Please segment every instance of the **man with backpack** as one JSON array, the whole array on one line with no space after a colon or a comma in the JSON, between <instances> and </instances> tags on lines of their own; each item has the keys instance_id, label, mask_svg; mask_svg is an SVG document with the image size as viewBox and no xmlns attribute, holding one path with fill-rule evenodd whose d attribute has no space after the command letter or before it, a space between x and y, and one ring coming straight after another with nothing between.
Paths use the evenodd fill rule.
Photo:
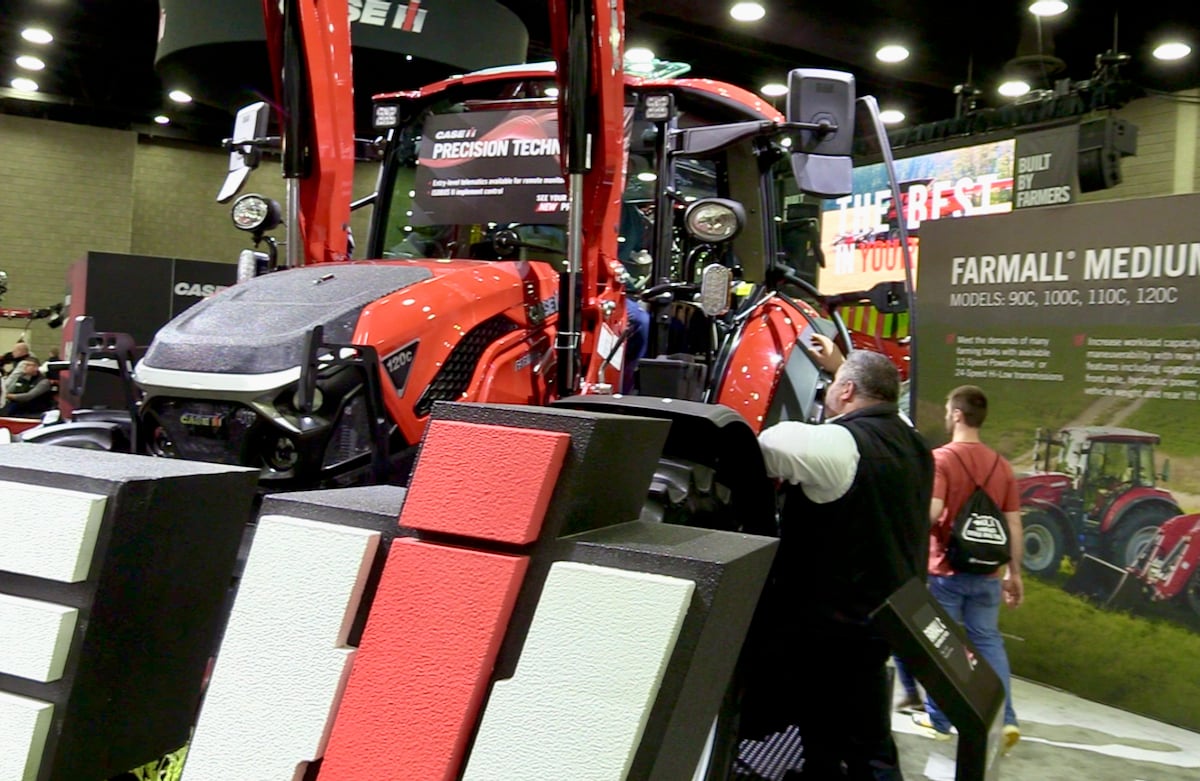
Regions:
<instances>
[{"instance_id":1,"label":"man with backpack","mask_svg":"<svg viewBox=\"0 0 1200 781\"><path fill-rule=\"evenodd\" d=\"M1001 601L1015 609L1023 600L1021 569L1023 542L1018 489L1010 463L980 440L980 431L987 414L987 396L977 386L961 386L950 392L946 405L946 426L952 441L934 450L935 476L930 512L931 522L928 585L934 597L953 618L963 625L970 641L1001 679L1006 695L1004 717L1003 750L1006 754L1020 740L1020 733L1012 703L1009 664L998 622ZM913 721L937 739L949 738L951 723L930 697L926 699L926 713L913 713Z\"/></svg>"}]
</instances>

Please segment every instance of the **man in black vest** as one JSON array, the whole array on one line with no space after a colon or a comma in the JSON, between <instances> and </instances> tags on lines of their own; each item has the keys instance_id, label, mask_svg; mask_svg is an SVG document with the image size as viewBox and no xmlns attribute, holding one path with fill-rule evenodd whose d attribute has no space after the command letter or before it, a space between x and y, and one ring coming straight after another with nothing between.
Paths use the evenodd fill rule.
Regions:
<instances>
[{"instance_id":1,"label":"man in black vest","mask_svg":"<svg viewBox=\"0 0 1200 781\"><path fill-rule=\"evenodd\" d=\"M899 373L885 356L860 349L844 359L830 340L819 336L810 348L821 367L836 374L825 395L825 409L832 417L820 426L786 421L764 430L759 438L769 474L786 482L781 521L781 541L774 574L775 597L784 607L773 633L780 666L777 708L799 727L804 747L803 779L903 779L891 730L890 693L886 668L890 647L869 626L869 613L912 577L925 578L928 554L929 512L934 469L929 446L898 411Z\"/></svg>"}]
</instances>

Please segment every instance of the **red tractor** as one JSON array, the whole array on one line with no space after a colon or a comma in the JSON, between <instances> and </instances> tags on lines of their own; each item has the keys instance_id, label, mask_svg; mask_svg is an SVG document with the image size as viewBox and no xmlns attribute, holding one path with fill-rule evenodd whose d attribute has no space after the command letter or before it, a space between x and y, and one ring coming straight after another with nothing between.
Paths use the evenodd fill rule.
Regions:
<instances>
[{"instance_id":1,"label":"red tractor","mask_svg":"<svg viewBox=\"0 0 1200 781\"><path fill-rule=\"evenodd\" d=\"M1110 427L1067 427L1052 435L1039 430L1035 452L1035 473L1019 478L1025 546L1024 567L1034 575L1055 575L1064 556L1075 560L1087 553L1123 569L1134 564L1151 544L1164 521L1182 512L1170 493L1156 485L1156 481L1167 479L1168 463L1158 473L1153 452L1160 439L1158 435L1129 429Z\"/></svg>"},{"instance_id":2,"label":"red tractor","mask_svg":"<svg viewBox=\"0 0 1200 781\"><path fill-rule=\"evenodd\" d=\"M1130 569L1131 574L1143 583L1151 601L1173 601L1185 604L1200 618L1200 514L1189 514L1174 517L1164 522L1153 539Z\"/></svg>"}]
</instances>

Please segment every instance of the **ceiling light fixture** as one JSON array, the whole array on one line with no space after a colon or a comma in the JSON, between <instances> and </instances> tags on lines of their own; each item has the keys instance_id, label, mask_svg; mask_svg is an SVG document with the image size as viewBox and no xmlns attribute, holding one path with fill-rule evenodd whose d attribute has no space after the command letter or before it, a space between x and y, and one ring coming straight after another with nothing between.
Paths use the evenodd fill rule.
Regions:
<instances>
[{"instance_id":1,"label":"ceiling light fixture","mask_svg":"<svg viewBox=\"0 0 1200 781\"><path fill-rule=\"evenodd\" d=\"M890 44L881 47L876 53L876 57L879 61L887 63L896 63L904 61L909 57L910 53L906 47L896 44Z\"/></svg>"},{"instance_id":2,"label":"ceiling light fixture","mask_svg":"<svg viewBox=\"0 0 1200 781\"><path fill-rule=\"evenodd\" d=\"M25 28L21 34L23 39L29 42L43 45L51 43L54 39L52 34L46 30L41 28Z\"/></svg>"},{"instance_id":3,"label":"ceiling light fixture","mask_svg":"<svg viewBox=\"0 0 1200 781\"><path fill-rule=\"evenodd\" d=\"M730 14L733 19L744 22L749 22L761 20L765 15L765 9L760 3L754 2L739 2L730 7Z\"/></svg>"},{"instance_id":4,"label":"ceiling light fixture","mask_svg":"<svg viewBox=\"0 0 1200 781\"><path fill-rule=\"evenodd\" d=\"M902 111L895 109L885 109L880 112L879 116L881 121L885 124L891 125L903 122L906 117Z\"/></svg>"},{"instance_id":5,"label":"ceiling light fixture","mask_svg":"<svg viewBox=\"0 0 1200 781\"><path fill-rule=\"evenodd\" d=\"M785 95L788 93L788 87L782 83L774 82L763 85L760 89L760 92L764 95L771 97L777 97Z\"/></svg>"},{"instance_id":6,"label":"ceiling light fixture","mask_svg":"<svg viewBox=\"0 0 1200 781\"><path fill-rule=\"evenodd\" d=\"M634 47L626 49L624 56L625 63L647 63L651 62L655 59L655 55L653 51L646 47Z\"/></svg>"},{"instance_id":7,"label":"ceiling light fixture","mask_svg":"<svg viewBox=\"0 0 1200 781\"><path fill-rule=\"evenodd\" d=\"M1068 3L1061 0L1037 0L1029 5L1028 9L1031 14L1041 17L1051 17L1060 15L1069 9Z\"/></svg>"},{"instance_id":8,"label":"ceiling light fixture","mask_svg":"<svg viewBox=\"0 0 1200 781\"><path fill-rule=\"evenodd\" d=\"M560 92L559 88L554 86L546 87L543 91L543 95L546 97L550 97L555 98L559 96Z\"/></svg>"},{"instance_id":9,"label":"ceiling light fixture","mask_svg":"<svg viewBox=\"0 0 1200 781\"><path fill-rule=\"evenodd\" d=\"M177 103L184 104L192 102L193 98L190 94L180 89L173 89L168 94L169 99Z\"/></svg>"},{"instance_id":10,"label":"ceiling light fixture","mask_svg":"<svg viewBox=\"0 0 1200 781\"><path fill-rule=\"evenodd\" d=\"M23 92L36 92L39 88L36 82L27 78L19 77L14 79L10 82L13 89Z\"/></svg>"},{"instance_id":11,"label":"ceiling light fixture","mask_svg":"<svg viewBox=\"0 0 1200 781\"><path fill-rule=\"evenodd\" d=\"M45 68L45 62L36 57L27 55L16 57L16 64L23 69L34 71L39 71Z\"/></svg>"},{"instance_id":12,"label":"ceiling light fixture","mask_svg":"<svg viewBox=\"0 0 1200 781\"><path fill-rule=\"evenodd\" d=\"M167 115L159 114L154 117L153 120L156 123L160 125L166 125L170 123L170 119Z\"/></svg>"},{"instance_id":13,"label":"ceiling light fixture","mask_svg":"<svg viewBox=\"0 0 1200 781\"><path fill-rule=\"evenodd\" d=\"M1014 98L1023 96L1029 92L1031 88L1027 82L1018 80L1010 80L1002 83L998 89L999 94L1006 97Z\"/></svg>"},{"instance_id":14,"label":"ceiling light fixture","mask_svg":"<svg viewBox=\"0 0 1200 781\"><path fill-rule=\"evenodd\" d=\"M1182 59L1188 56L1191 52L1191 47L1187 44L1180 41L1169 41L1160 44L1153 49L1153 56L1157 59L1165 61L1170 61Z\"/></svg>"}]
</instances>

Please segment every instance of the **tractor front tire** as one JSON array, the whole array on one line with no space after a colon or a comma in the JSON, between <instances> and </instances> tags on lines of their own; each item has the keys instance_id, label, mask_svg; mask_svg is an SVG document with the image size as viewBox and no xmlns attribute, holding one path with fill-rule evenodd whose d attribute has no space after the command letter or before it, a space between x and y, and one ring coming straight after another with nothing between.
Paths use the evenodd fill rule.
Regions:
<instances>
[{"instance_id":1,"label":"tractor front tire","mask_svg":"<svg viewBox=\"0 0 1200 781\"><path fill-rule=\"evenodd\" d=\"M1024 548L1023 567L1029 574L1043 578L1050 578L1058 573L1066 550L1065 535L1061 523L1049 513L1036 509L1024 515L1022 519Z\"/></svg>"},{"instance_id":2,"label":"tractor front tire","mask_svg":"<svg viewBox=\"0 0 1200 781\"><path fill-rule=\"evenodd\" d=\"M1173 512L1168 508L1143 507L1132 508L1109 534L1105 554L1109 562L1123 569L1133 565L1138 559L1139 554L1150 544L1162 523L1180 511Z\"/></svg>"}]
</instances>

